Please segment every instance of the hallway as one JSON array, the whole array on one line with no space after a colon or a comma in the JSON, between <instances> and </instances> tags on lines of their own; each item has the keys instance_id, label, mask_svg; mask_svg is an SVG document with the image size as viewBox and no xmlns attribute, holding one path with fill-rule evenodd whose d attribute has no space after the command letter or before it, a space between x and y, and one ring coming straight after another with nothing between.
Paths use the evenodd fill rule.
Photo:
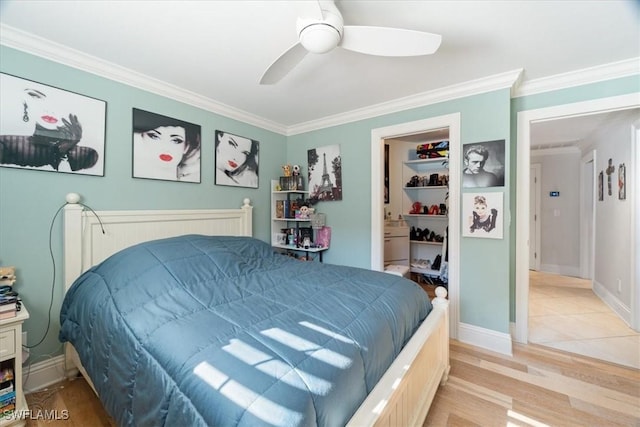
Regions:
<instances>
[{"instance_id":1,"label":"hallway","mask_svg":"<svg viewBox=\"0 0 640 427\"><path fill-rule=\"evenodd\" d=\"M584 355L619 364L640 369L640 333L634 331L627 325L598 297L592 292L589 280L530 270L529 295L529 342Z\"/></svg>"}]
</instances>

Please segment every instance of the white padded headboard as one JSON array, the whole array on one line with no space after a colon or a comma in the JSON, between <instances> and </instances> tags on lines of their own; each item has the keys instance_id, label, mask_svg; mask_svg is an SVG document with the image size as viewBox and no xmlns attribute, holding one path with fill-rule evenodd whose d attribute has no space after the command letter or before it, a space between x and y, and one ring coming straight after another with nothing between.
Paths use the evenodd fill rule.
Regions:
<instances>
[{"instance_id":1,"label":"white padded headboard","mask_svg":"<svg viewBox=\"0 0 640 427\"><path fill-rule=\"evenodd\" d=\"M187 234L252 236L252 207L249 199L244 199L244 205L238 209L194 210L151 210L129 211L95 211L87 210L80 204L67 204L64 209L64 274L66 291L80 274L121 249L146 241Z\"/></svg>"}]
</instances>

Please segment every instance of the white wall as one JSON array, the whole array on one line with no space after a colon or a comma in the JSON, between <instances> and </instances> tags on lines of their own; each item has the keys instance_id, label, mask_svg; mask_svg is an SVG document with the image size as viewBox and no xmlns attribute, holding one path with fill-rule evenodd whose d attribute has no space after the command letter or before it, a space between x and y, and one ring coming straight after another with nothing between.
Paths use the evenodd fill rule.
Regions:
<instances>
[{"instance_id":1,"label":"white wall","mask_svg":"<svg viewBox=\"0 0 640 427\"><path fill-rule=\"evenodd\" d=\"M593 141L596 152L596 188L598 188L598 175L602 170L604 177L603 184L604 200L600 201L596 195L595 218L596 227L595 240L595 254L594 291L624 319L630 324L631 291L632 281L632 237L631 229L633 196L630 192L629 179L633 178L632 143L632 127L630 122L610 129L610 133L598 137ZM618 193L618 179L619 167L622 162L626 165L626 174L627 188L625 200L620 200ZM616 171L611 175L612 183L612 195L608 193L608 177L606 172L610 158Z\"/></svg>"},{"instance_id":2,"label":"white wall","mask_svg":"<svg viewBox=\"0 0 640 427\"><path fill-rule=\"evenodd\" d=\"M579 276L580 270L580 163L581 154L576 148L572 153L547 150L541 152L531 151L531 163L541 163L540 232L540 269L543 271L573 276ZM559 197L550 197L550 191L560 191Z\"/></svg>"},{"instance_id":3,"label":"white wall","mask_svg":"<svg viewBox=\"0 0 640 427\"><path fill-rule=\"evenodd\" d=\"M391 219L395 220L398 219L398 215L403 213L402 203L403 201L403 188L404 184L403 179L403 164L402 162L407 160L407 144L392 139L388 144L389 146L389 168L390 178L389 182L390 198L390 203L385 205L386 211L391 213Z\"/></svg>"}]
</instances>

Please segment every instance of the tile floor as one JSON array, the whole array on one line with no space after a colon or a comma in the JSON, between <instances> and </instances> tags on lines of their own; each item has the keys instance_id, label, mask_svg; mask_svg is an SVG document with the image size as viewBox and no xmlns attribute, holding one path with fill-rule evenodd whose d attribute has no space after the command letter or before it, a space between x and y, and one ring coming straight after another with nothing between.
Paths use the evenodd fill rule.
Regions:
<instances>
[{"instance_id":1,"label":"tile floor","mask_svg":"<svg viewBox=\"0 0 640 427\"><path fill-rule=\"evenodd\" d=\"M634 331L622 320L591 290L590 281L578 278L534 271L530 271L529 302L529 342L584 355L615 363L640 369L640 333Z\"/></svg>"}]
</instances>

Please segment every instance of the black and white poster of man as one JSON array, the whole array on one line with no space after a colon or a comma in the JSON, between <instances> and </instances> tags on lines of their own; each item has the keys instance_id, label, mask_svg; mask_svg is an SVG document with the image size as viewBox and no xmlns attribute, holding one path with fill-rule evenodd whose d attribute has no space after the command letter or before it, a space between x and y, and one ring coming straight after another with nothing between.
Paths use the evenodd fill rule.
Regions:
<instances>
[{"instance_id":1,"label":"black and white poster of man","mask_svg":"<svg viewBox=\"0 0 640 427\"><path fill-rule=\"evenodd\" d=\"M104 176L104 167L106 102L0 72L0 85L2 92L0 99L0 166L8 167L101 176Z\"/></svg>"},{"instance_id":2,"label":"black and white poster of man","mask_svg":"<svg viewBox=\"0 0 640 427\"><path fill-rule=\"evenodd\" d=\"M490 187L504 186L505 174L505 140L497 140L478 143L472 143L463 145L463 173L462 180L464 188Z\"/></svg>"},{"instance_id":3,"label":"black and white poster of man","mask_svg":"<svg viewBox=\"0 0 640 427\"><path fill-rule=\"evenodd\" d=\"M486 193L463 193L463 226L462 235L466 237L471 237L501 239L503 238L503 220L504 216L503 207L503 192L488 192Z\"/></svg>"}]
</instances>

